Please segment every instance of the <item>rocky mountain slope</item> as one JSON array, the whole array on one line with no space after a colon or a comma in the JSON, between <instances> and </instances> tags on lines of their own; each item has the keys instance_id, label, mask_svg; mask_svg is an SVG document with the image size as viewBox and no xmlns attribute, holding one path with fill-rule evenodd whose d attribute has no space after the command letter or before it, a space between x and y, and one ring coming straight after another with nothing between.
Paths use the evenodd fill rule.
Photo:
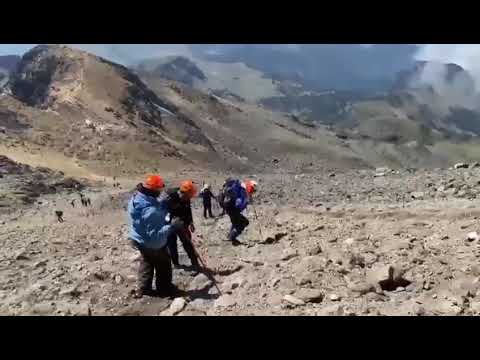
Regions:
<instances>
[{"instance_id":1,"label":"rocky mountain slope","mask_svg":"<svg viewBox=\"0 0 480 360\"><path fill-rule=\"evenodd\" d=\"M261 189L246 214L252 222L240 239L244 245L235 247L224 240L229 227L227 217L202 220L200 199L194 199L194 215L196 223L195 244L212 273L194 275L188 270L188 258L181 252L181 261L186 267L174 271L174 282L181 290L175 299L148 297L136 300L130 295L135 283L138 255L126 242L127 227L124 208L130 194L110 187L90 188L84 192L92 199L92 208L71 207L69 203L76 195L42 194L41 202L50 204L56 201L56 207L65 211L65 223L56 223L51 206L33 206L22 214L14 208L2 227L0 238L0 313L11 315L165 315L187 316L220 315L402 316L447 315L476 315L480 314L479 257L478 213L473 200L479 197L478 164L471 164L470 168L427 170L393 171L389 169L332 171L325 169L314 174L262 174L257 177ZM196 181L206 180L217 188L226 175L200 172L188 174ZM175 183L183 177L179 174L166 180Z\"/></svg>"},{"instance_id":2,"label":"rocky mountain slope","mask_svg":"<svg viewBox=\"0 0 480 360\"><path fill-rule=\"evenodd\" d=\"M90 54L63 46L39 46L26 53L11 76L8 88L0 98L0 122L3 153L15 159L27 158L26 154L43 154L40 165L53 166L48 162L55 157L55 169L71 168L70 158L77 169L86 169L98 175L116 176L149 172L156 169L173 170L186 166L208 166L212 168L253 169L270 166L273 158L283 153L284 165L311 162L318 155L325 159L331 159L345 165L358 163L351 151L345 150L334 135L321 131L309 135L309 128L291 122L287 117L264 109L260 106L244 103L238 98L227 100L180 83L157 77L142 80L129 69ZM56 166L63 160L63 166Z\"/></svg>"},{"instance_id":3,"label":"rocky mountain slope","mask_svg":"<svg viewBox=\"0 0 480 360\"><path fill-rule=\"evenodd\" d=\"M25 54L12 76L9 87L0 98L0 313L8 315L274 315L352 316L405 315L480 315L480 271L477 266L480 240L475 202L480 195L478 162L452 164L480 157L478 143L449 139L436 122L420 122L416 116L428 114L406 87L387 97L356 98L344 111L342 119L325 123L307 123L307 114L273 111L219 88L209 93L189 85L188 78L139 77L128 69L86 53L59 46L41 46ZM182 269L174 269L174 281L180 290L175 299L150 297L135 300L132 296L139 254L128 245L125 207L135 185L150 171L160 172L170 187L187 178L212 184L215 194L226 177L256 178L260 187L246 213L251 222L235 247L225 240L229 227L228 217L202 218L201 199L194 198L195 244L210 271L196 275L189 271L186 254L181 254ZM321 92L309 92L286 79L281 90L291 96L321 96ZM91 206L70 205L80 190L93 201ZM358 95L329 92L331 108L336 109L335 93L347 98ZM53 212L63 210L65 222L59 224ZM214 204L214 215L221 210ZM374 168L378 164L395 166Z\"/></svg>"},{"instance_id":4,"label":"rocky mountain slope","mask_svg":"<svg viewBox=\"0 0 480 360\"><path fill-rule=\"evenodd\" d=\"M63 173L59 172L55 172L47 168L33 168L27 165L18 163L13 161L7 157L0 155L0 213L3 215L12 211L12 208L21 208L25 205L31 205L37 203L37 199L46 194L55 194L79 192L92 183L87 181L79 181L73 178L65 177ZM42 204L41 200L38 204Z\"/></svg>"},{"instance_id":5,"label":"rocky mountain slope","mask_svg":"<svg viewBox=\"0 0 480 360\"><path fill-rule=\"evenodd\" d=\"M39 46L26 53L11 76L9 84L9 93L0 98L1 108L15 116L15 121L24 129L9 137L8 130L6 134L13 144L20 138L31 147L57 151L84 164L94 166L98 164L107 170L124 166L129 170L140 164L139 171L145 171L141 166L151 166L161 160L168 164L173 159L185 157L181 150L184 144L198 147L207 151L211 149L211 144L198 127L188 119L177 113L177 109L169 104L165 104L132 73L126 68L84 52L61 46Z\"/></svg>"}]
</instances>

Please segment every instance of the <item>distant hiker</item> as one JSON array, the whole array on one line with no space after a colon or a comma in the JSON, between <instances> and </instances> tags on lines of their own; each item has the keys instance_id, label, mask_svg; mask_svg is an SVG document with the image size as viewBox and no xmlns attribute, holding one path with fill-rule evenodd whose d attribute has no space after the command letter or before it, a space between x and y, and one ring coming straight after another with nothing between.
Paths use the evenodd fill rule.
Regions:
<instances>
[{"instance_id":1,"label":"distant hiker","mask_svg":"<svg viewBox=\"0 0 480 360\"><path fill-rule=\"evenodd\" d=\"M215 216L212 215L212 198L216 199L210 189L210 185L209 184L205 184L202 190L199 195L202 198L204 211L203 210L204 216L204 218L208 218L207 214L207 212L211 219Z\"/></svg>"},{"instance_id":2,"label":"distant hiker","mask_svg":"<svg viewBox=\"0 0 480 360\"><path fill-rule=\"evenodd\" d=\"M71 202L71 205L74 209L75 207L75 200L74 198Z\"/></svg>"},{"instance_id":3,"label":"distant hiker","mask_svg":"<svg viewBox=\"0 0 480 360\"><path fill-rule=\"evenodd\" d=\"M55 213L55 214L57 217L57 219L59 223L63 223L64 222L63 215L63 211L56 210Z\"/></svg>"},{"instance_id":4,"label":"distant hiker","mask_svg":"<svg viewBox=\"0 0 480 360\"><path fill-rule=\"evenodd\" d=\"M219 205L222 210L221 214L218 215L220 216L224 216L226 212L225 213L224 202L224 195L225 185L227 181L225 181L220 190L217 197L217 201ZM227 180L229 180L228 178Z\"/></svg>"},{"instance_id":5,"label":"distant hiker","mask_svg":"<svg viewBox=\"0 0 480 360\"><path fill-rule=\"evenodd\" d=\"M231 228L227 238L235 246L240 244L237 238L249 224L248 219L241 213L247 208L248 202L248 194L246 189L244 188L239 180L229 178L225 183L223 191L223 206L231 221Z\"/></svg>"},{"instance_id":6,"label":"distant hiker","mask_svg":"<svg viewBox=\"0 0 480 360\"><path fill-rule=\"evenodd\" d=\"M177 243L177 234L183 246L183 247L189 258L194 272L198 272L200 269L198 261L192 243L192 234L195 230L191 206L191 199L196 195L197 189L192 181L188 180L181 183L180 187L166 190L168 207L171 219L179 219L184 225L183 229L178 233L172 233L169 238L168 245L173 264L176 268L180 268Z\"/></svg>"},{"instance_id":7,"label":"distant hiker","mask_svg":"<svg viewBox=\"0 0 480 360\"><path fill-rule=\"evenodd\" d=\"M82 206L86 206L86 202L83 194L82 193L78 194L80 195L80 199Z\"/></svg>"},{"instance_id":8,"label":"distant hiker","mask_svg":"<svg viewBox=\"0 0 480 360\"><path fill-rule=\"evenodd\" d=\"M167 246L169 236L183 228L184 224L178 220L168 224L166 218L168 214L167 200L157 200L164 186L162 178L158 175L147 176L146 182L137 185L136 191L130 200L128 206L128 211L130 226L129 239L133 247L139 251L141 255L138 273L138 283L133 295L137 298L153 294L152 284L155 273L156 293L161 296L172 295L176 287L172 283L172 274L171 261Z\"/></svg>"}]
</instances>

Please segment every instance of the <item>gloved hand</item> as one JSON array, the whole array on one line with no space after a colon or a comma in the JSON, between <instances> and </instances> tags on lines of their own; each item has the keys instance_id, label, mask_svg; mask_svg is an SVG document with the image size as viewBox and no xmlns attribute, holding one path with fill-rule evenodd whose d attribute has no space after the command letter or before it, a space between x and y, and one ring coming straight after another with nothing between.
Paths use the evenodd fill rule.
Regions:
<instances>
[{"instance_id":1,"label":"gloved hand","mask_svg":"<svg viewBox=\"0 0 480 360\"><path fill-rule=\"evenodd\" d=\"M180 218L176 217L172 220L171 224L172 228L176 230L174 231L179 231L185 227L185 225L183 221Z\"/></svg>"},{"instance_id":2,"label":"gloved hand","mask_svg":"<svg viewBox=\"0 0 480 360\"><path fill-rule=\"evenodd\" d=\"M193 223L191 225L190 223L189 229L193 234L195 231L195 227Z\"/></svg>"}]
</instances>

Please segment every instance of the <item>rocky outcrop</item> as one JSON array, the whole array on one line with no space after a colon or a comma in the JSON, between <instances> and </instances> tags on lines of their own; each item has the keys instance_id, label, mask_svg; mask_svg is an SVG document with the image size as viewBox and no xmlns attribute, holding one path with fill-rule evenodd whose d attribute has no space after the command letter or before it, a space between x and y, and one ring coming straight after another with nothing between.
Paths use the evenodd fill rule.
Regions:
<instances>
[{"instance_id":1,"label":"rocky outcrop","mask_svg":"<svg viewBox=\"0 0 480 360\"><path fill-rule=\"evenodd\" d=\"M187 85L192 86L199 81L206 81L207 77L195 63L186 57L179 56L177 57L169 58L165 61L154 68L149 74L151 75L179 82ZM145 74L145 69L141 65L139 68L139 72Z\"/></svg>"}]
</instances>

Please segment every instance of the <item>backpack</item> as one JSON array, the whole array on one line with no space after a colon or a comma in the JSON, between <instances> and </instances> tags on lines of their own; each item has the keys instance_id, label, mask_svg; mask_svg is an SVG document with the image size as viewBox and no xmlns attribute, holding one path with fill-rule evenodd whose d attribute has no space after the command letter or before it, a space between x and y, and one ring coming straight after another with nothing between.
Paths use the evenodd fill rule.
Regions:
<instances>
[{"instance_id":1,"label":"backpack","mask_svg":"<svg viewBox=\"0 0 480 360\"><path fill-rule=\"evenodd\" d=\"M223 205L225 209L236 209L242 211L247 207L248 201L247 193L245 189L241 185L240 180L230 180L225 183L223 194Z\"/></svg>"}]
</instances>

